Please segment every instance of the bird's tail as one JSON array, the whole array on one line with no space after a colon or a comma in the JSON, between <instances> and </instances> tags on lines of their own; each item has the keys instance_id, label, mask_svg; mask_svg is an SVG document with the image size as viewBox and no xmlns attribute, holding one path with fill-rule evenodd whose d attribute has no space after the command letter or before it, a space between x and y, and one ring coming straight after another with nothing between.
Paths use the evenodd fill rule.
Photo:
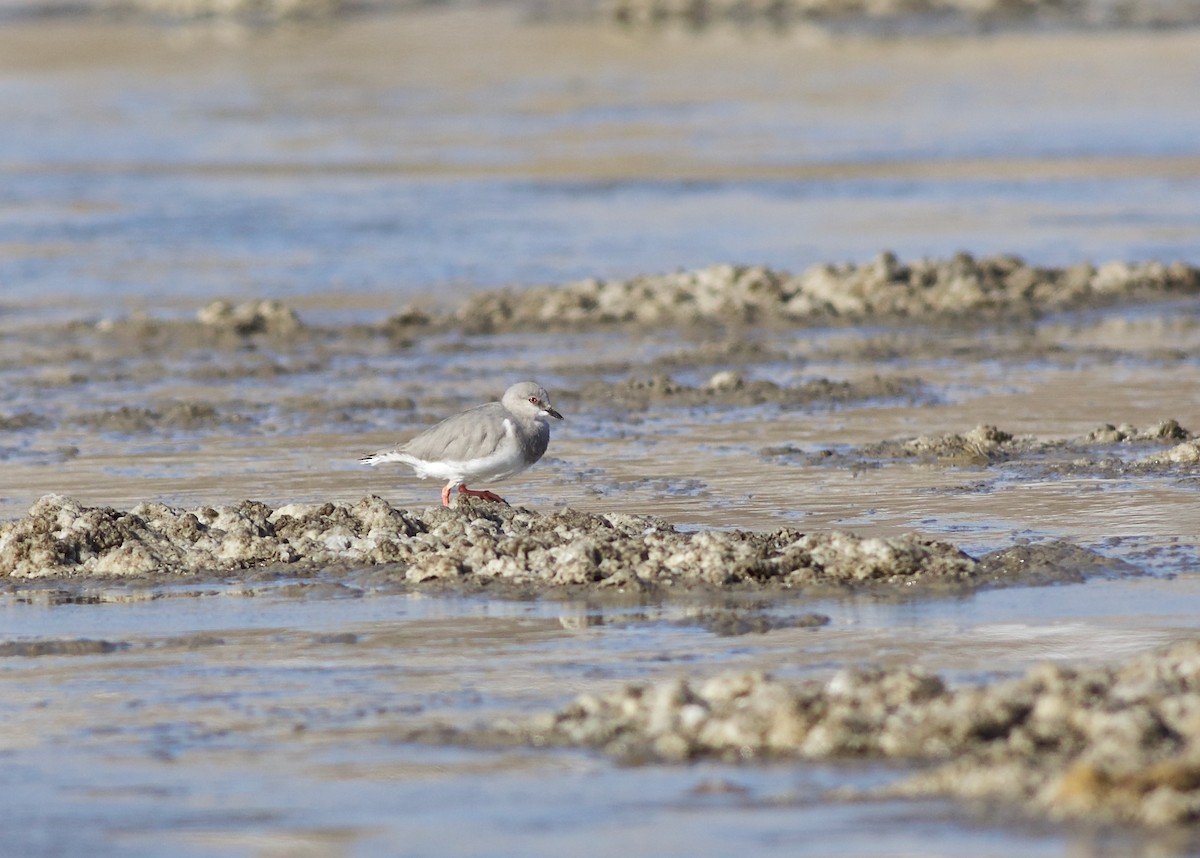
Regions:
<instances>
[{"instance_id":1,"label":"bird's tail","mask_svg":"<svg viewBox=\"0 0 1200 858\"><path fill-rule=\"evenodd\" d=\"M407 463L410 459L409 455L396 450L382 450L362 457L358 460L360 463L372 466L389 462L400 462Z\"/></svg>"}]
</instances>

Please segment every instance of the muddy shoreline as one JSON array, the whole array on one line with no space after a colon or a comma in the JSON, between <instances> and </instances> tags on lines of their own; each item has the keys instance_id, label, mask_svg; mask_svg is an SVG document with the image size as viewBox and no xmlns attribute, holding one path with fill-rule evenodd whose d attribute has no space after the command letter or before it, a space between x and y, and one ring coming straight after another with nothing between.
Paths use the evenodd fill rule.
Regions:
<instances>
[{"instance_id":1,"label":"muddy shoreline","mask_svg":"<svg viewBox=\"0 0 1200 858\"><path fill-rule=\"evenodd\" d=\"M793 325L931 320L960 324L1026 320L1050 313L1193 295L1200 293L1200 270L1184 264L1110 262L1098 267L1088 264L1059 268L1033 266L1016 256L979 258L963 253L951 259L902 261L887 251L870 264L824 264L798 274L757 266L718 265L710 268L619 280L589 280L544 287L494 290L477 295L448 316L408 309L391 317L387 326L402 330L456 326L468 333L495 333L511 331L569 331L598 326L647 327L702 325Z\"/></svg>"},{"instance_id":2,"label":"muddy shoreline","mask_svg":"<svg viewBox=\"0 0 1200 858\"><path fill-rule=\"evenodd\" d=\"M1039 268L1009 256L977 260L964 254L952 259L901 262L888 253L869 265L822 265L798 275L757 267L728 266L620 281L589 281L519 289L480 290L455 308L402 308L377 324L322 325L278 300L214 301L196 309L192 320L140 314L45 325L7 325L0 363L13 389L70 391L90 383L122 384L170 379L217 393L216 402L166 398L154 407L127 404L111 410L54 408L40 414L32 405L0 410L0 433L63 427L126 433L228 429L263 419L238 393L237 383L305 379L352 360L395 360L424 352L485 351L510 335L609 337L630 345L622 359L581 362L566 354L548 361L555 373L573 378L555 392L569 402L627 410L668 407L830 406L879 401L917 405L937 401L938 389L916 374L886 370L913 360L1018 361L1035 358L1068 366L1077 361L1116 362L1131 356L1165 365L1187 361L1200 323L1191 312L1176 315L1159 342L1125 353L1114 343L1063 343L1088 329L1090 315L1135 307L1170 318L1178 303L1200 292L1200 268L1155 263ZM788 383L756 376L756 367L816 363L880 367L871 375L843 378L824 376ZM419 403L410 395L394 395L337 402L339 412L417 412ZM1137 441L1122 424L1096 430L1098 443ZM823 346L833 332L861 330L867 324L871 335ZM816 329L823 334L801 353L790 334ZM285 408L324 409L325 401L293 396ZM676 347L663 349L654 334L667 328ZM452 402L426 398L420 411ZM1026 444L1015 447L1027 454L1039 452Z\"/></svg>"},{"instance_id":3,"label":"muddy shoreline","mask_svg":"<svg viewBox=\"0 0 1200 858\"><path fill-rule=\"evenodd\" d=\"M1198 181L1194 3L776 2L309 0L0 0L0 87L7 132L0 141L0 616L0 776L9 849L28 856L342 855L411 854L705 858L738 849L774 856L1190 854L1196 852L1200 445L1200 272L1195 243ZM543 385L564 417L538 465L495 487L513 505L438 506L440 485L358 460L529 378Z\"/></svg>"},{"instance_id":4,"label":"muddy shoreline","mask_svg":"<svg viewBox=\"0 0 1200 858\"><path fill-rule=\"evenodd\" d=\"M321 489L339 467L317 474L305 499L253 501L174 503L143 499L127 508L49 493L0 527L0 591L19 604L46 608L153 601L178 590L205 599L223 593L316 604L402 595L602 606L682 613L672 625L742 642L804 633L817 651L854 630L812 604L862 598L901 605L967 599L1002 589L1045 588L1052 595L1102 582L1188 574L1195 538L1128 543L1060 530L992 536L985 551L915 528L856 536L854 526L734 526L718 496L715 524L684 527L621 502L631 492L676 499L675 514L712 490L713 468L689 470L687 456L711 456L716 432L726 432L732 470L777 475L784 489L834 478L873 505L872 483L894 483L899 498L923 511L1060 480L1129 481L1192 496L1200 454L1189 409L1165 413L1170 396L1156 398L1132 420L1114 401L1086 429L1043 435L1016 421L920 433L873 429L869 414L974 411L959 406L959 365L1003 378L1010 366L1104 378L1114 364L1155 372L1189 368L1200 321L1179 302L1200 291L1197 269L1157 265L1036 269L1007 257L902 263L886 255L869 266L821 266L799 276L735 266L628 281L480 292L455 309L400 309L377 324L320 325L279 301L212 302L185 318L124 317L70 322L60 327L12 327L0 356L18 405L0 414L0 455L13 463L54 461L65 469L124 449L179 450L199 472L213 443L235 435L303 457L309 424L326 426L340 459L397 423L416 429L475 394L355 378L382 364L402 379L408 366L444 358L505 355L515 342L547 349L555 400L568 415L542 469L568 493L578 485L593 494L586 510L565 500L544 510L459 499L454 509L399 504L375 494L331 496ZM885 786L831 789L824 802L948 799L991 804L1031 819L1190 832L1199 816L1196 642L1086 668L1042 661L1016 677L965 684L917 667L875 666L869 657L819 680L776 679L762 670L626 683L538 714L468 723L399 719L385 728L392 742L466 748L584 748L627 763L885 762L898 768ZM0 642L0 657L10 664L68 659L113 660L224 652L229 633L196 632L149 641L113 636L24 637ZM680 470L658 474L614 467L629 451L669 444L695 414L698 428ZM307 646L359 648L371 635L339 626L305 639ZM588 359L551 345L565 334L593 345ZM163 384L162 392L129 402L123 391ZM604 456L588 445L620 427ZM858 414L858 428L843 432L842 414ZM821 428L795 439L801 420ZM632 616L604 628L639 627ZM1072 499L1063 515L1079 523Z\"/></svg>"},{"instance_id":5,"label":"muddy shoreline","mask_svg":"<svg viewBox=\"0 0 1200 858\"><path fill-rule=\"evenodd\" d=\"M820 635L845 633L829 616L806 609L813 599L851 596L922 601L963 597L1000 587L1085 586L1087 581L1139 577L1143 570L1064 541L1012 545L974 559L951 544L920 537L865 539L842 533L679 531L661 519L617 513L598 515L565 510L545 514L467 498L450 509L404 510L373 496L354 504L292 504L274 509L250 500L234 506L185 510L149 503L127 512L46 496L22 519L0 525L0 565L6 598L47 605L138 603L185 583L193 596L213 598L205 586L239 584L230 594L316 602L403 593L657 605L678 599L686 608L679 624L721 637L768 636L791 630ZM829 803L940 798L987 803L1040 819L1173 830L1200 820L1200 777L1197 772L1200 641L1187 641L1116 663L1076 667L1046 661L1017 678L965 685L915 667L846 667L821 680L780 680L758 671L629 683L613 691L585 693L556 711L467 725L392 723L389 741L487 750L508 747L596 749L628 766L712 760L743 766L782 761L889 762L900 767L887 784L873 788L838 787L822 798ZM34 638L0 642L0 659L167 657L227 647L223 635L197 633L147 641L95 638ZM346 628L311 637L311 645L358 647L362 634ZM137 590L100 596L105 587Z\"/></svg>"},{"instance_id":6,"label":"muddy shoreline","mask_svg":"<svg viewBox=\"0 0 1200 858\"><path fill-rule=\"evenodd\" d=\"M496 377L541 374L570 416L540 472L559 506L597 513L622 509L617 495L640 494L648 501L628 512L648 513L656 496L674 499L667 517L718 491L716 480L734 475L785 484L851 478L875 471L874 480L902 481L907 469L974 476L972 493L1009 483L1063 479L1148 480L1187 491L1200 455L1188 409L1165 410L1188 400L1200 323L1189 297L1200 287L1200 274L1188 266L1151 264L1039 269L1009 257L902 262L886 254L869 266L819 266L799 276L732 266L617 282L477 292L455 309L401 310L374 324L321 325L279 300L212 301L182 319L139 314L46 325L8 324L0 359L10 396L0 411L0 456L11 468L9 518L22 515L38 497L54 492L75 496L86 506L134 505L143 500L215 506L237 500L211 445L224 446L250 469L286 467L306 471L302 491L260 497L274 509L292 500L349 504L405 477L364 473L353 464L362 449L389 444L452 411L494 396L493 379L473 373L476 360L496 362ZM1054 401L1070 402L1062 428L1046 434L1037 415L1053 401L1024 400L1024 393L1050 382ZM769 530L779 519L722 518L716 508L703 524ZM1113 370L1144 380L1096 398ZM55 482L47 468L66 465L65 474L87 473L88 485ZM111 501L91 488L98 480L131 488ZM840 305L818 304L810 284L825 282ZM422 385L419 374L447 372L457 380L450 385ZM812 312L789 315L784 309L800 298ZM1165 383L1160 402L1141 392ZM578 311L563 314L551 295ZM519 356L537 354L538 371ZM138 491L140 473L156 477ZM680 450L664 459L661 444ZM900 415L879 425L877 415Z\"/></svg>"}]
</instances>

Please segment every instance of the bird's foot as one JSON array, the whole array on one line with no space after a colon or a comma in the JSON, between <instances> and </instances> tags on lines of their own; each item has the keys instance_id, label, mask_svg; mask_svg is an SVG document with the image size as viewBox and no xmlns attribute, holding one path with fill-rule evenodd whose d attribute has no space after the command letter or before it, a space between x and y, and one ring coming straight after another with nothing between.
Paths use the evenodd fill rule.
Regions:
<instances>
[{"instance_id":1,"label":"bird's foot","mask_svg":"<svg viewBox=\"0 0 1200 858\"><path fill-rule=\"evenodd\" d=\"M481 491L471 490L465 485L461 485L457 488L459 493L472 497L476 497L485 500L502 503L508 505L507 501L495 493L488 491Z\"/></svg>"}]
</instances>

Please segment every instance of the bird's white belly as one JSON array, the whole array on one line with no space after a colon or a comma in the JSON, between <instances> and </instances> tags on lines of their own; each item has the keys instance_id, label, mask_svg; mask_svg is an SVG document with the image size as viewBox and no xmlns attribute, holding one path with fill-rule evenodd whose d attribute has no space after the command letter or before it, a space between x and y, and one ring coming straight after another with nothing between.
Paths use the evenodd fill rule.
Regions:
<instances>
[{"instance_id":1,"label":"bird's white belly","mask_svg":"<svg viewBox=\"0 0 1200 858\"><path fill-rule=\"evenodd\" d=\"M525 469L515 445L513 450L502 448L490 456L466 461L441 461L429 462L415 459L408 461L419 478L433 478L444 481L454 481L462 483L488 483L502 480Z\"/></svg>"}]
</instances>

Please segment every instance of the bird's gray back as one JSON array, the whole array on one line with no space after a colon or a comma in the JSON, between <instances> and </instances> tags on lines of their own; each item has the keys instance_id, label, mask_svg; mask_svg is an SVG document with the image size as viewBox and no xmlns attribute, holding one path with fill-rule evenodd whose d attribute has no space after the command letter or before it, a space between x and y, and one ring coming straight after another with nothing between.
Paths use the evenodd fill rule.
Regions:
<instances>
[{"instance_id":1,"label":"bird's gray back","mask_svg":"<svg viewBox=\"0 0 1200 858\"><path fill-rule=\"evenodd\" d=\"M410 440L399 449L423 461L465 461L485 457L495 452L505 436L504 419L510 415L500 403L494 402L475 407L446 419ZM545 441L542 448L544 453Z\"/></svg>"}]
</instances>

